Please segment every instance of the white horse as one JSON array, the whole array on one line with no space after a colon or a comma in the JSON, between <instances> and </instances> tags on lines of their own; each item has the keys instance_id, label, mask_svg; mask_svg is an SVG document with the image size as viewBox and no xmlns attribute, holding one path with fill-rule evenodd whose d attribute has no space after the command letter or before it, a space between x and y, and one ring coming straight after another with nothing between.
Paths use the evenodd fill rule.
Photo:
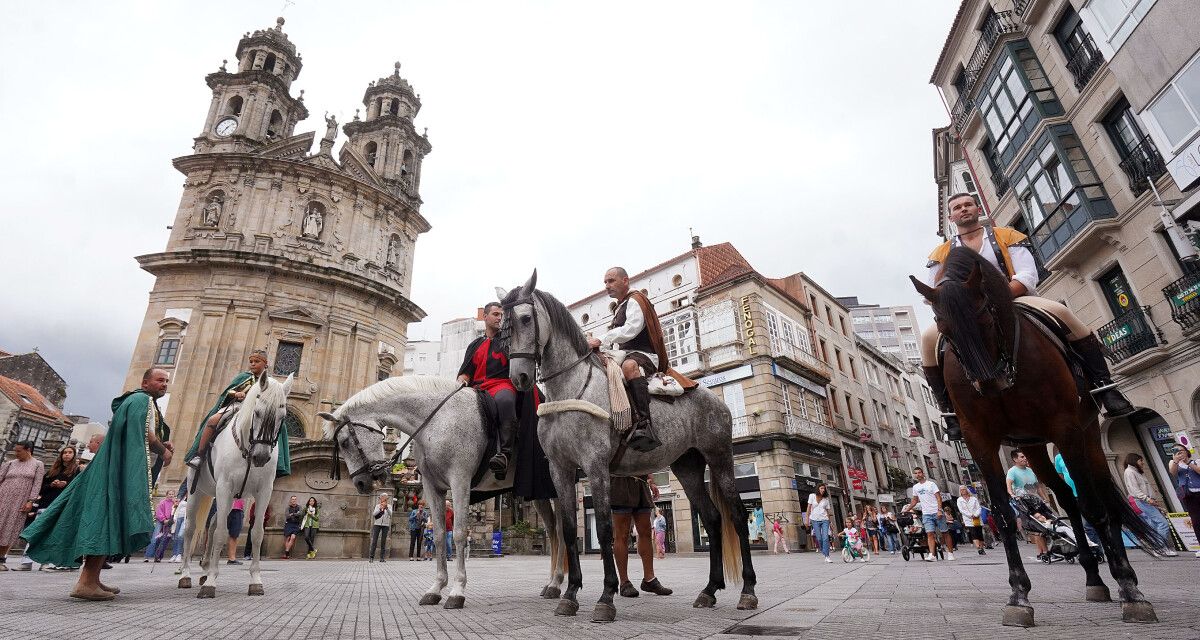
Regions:
<instances>
[{"instance_id":1,"label":"white horse","mask_svg":"<svg viewBox=\"0 0 1200 640\"><path fill-rule=\"evenodd\" d=\"M291 374L282 384L263 372L247 392L244 399L230 417L225 418L230 424L219 433L210 446L211 472L207 464L188 472L187 483L194 493L205 498L188 500L188 509L183 532L186 545L178 588L191 588L190 561L201 528L195 526L201 513L207 515L211 497L215 497L217 507L212 522L208 524L208 548L204 550L200 565L206 572L200 579L199 598L214 598L220 562L217 555L223 541L227 515L237 497L252 500L262 515L270 499L275 479L278 454L277 443L286 413L286 399L293 382ZM251 535L254 541L248 595L264 595L260 566L261 548L264 536L265 518L258 517L252 527Z\"/></svg>"}]
</instances>

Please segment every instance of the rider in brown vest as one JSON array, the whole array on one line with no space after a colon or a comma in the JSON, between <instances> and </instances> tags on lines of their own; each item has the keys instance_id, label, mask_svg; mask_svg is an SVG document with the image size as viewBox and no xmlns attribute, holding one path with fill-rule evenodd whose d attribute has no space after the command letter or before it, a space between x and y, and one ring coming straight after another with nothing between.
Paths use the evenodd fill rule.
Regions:
<instances>
[{"instance_id":1,"label":"rider in brown vest","mask_svg":"<svg viewBox=\"0 0 1200 640\"><path fill-rule=\"evenodd\" d=\"M995 266L1009 279L1009 289L1016 301L1044 312L1058 319L1069 331L1069 345L1082 360L1085 376L1093 388L1091 392L1104 407L1106 417L1120 417L1132 413L1135 409L1114 385L1098 339L1064 304L1036 295L1035 289L1040 280L1028 238L1020 232L1010 228L984 225L981 219L982 211L972 194L959 192L948 199L949 219L955 224L957 235L936 248L929 258L927 284L936 288L947 255L952 246L967 246ZM960 425L952 407L936 352L940 334L935 323L923 331L921 349L924 373L942 413L948 440L962 440Z\"/></svg>"},{"instance_id":2,"label":"rider in brown vest","mask_svg":"<svg viewBox=\"0 0 1200 640\"><path fill-rule=\"evenodd\" d=\"M661 444L651 429L650 398L647 376L657 372L670 374L686 388L694 387L695 383L670 370L662 330L652 304L642 292L630 290L629 278L625 268L613 267L604 274L605 291L618 301L614 317L606 333L598 338L589 337L588 342L592 348L618 349L624 352L621 368L629 390L635 415L634 425L627 442L629 447L642 452L653 450Z\"/></svg>"}]
</instances>

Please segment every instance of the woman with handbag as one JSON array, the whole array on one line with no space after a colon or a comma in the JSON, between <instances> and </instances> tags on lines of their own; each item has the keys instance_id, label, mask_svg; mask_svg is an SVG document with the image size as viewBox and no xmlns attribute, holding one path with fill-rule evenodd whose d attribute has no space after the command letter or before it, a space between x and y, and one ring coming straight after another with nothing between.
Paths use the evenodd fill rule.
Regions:
<instances>
[{"instance_id":1,"label":"woman with handbag","mask_svg":"<svg viewBox=\"0 0 1200 640\"><path fill-rule=\"evenodd\" d=\"M827 486L823 483L817 486L815 492L809 495L806 516L806 520L811 523L812 534L815 538L819 549L824 557L824 561L828 563L832 562L829 556L830 550L830 516L831 506Z\"/></svg>"},{"instance_id":2,"label":"woman with handbag","mask_svg":"<svg viewBox=\"0 0 1200 640\"><path fill-rule=\"evenodd\" d=\"M963 524L969 539L976 547L978 555L985 555L983 535L982 508L977 497L973 495L967 486L963 485L960 488L960 496L957 500L957 507L961 515Z\"/></svg>"},{"instance_id":3,"label":"woman with handbag","mask_svg":"<svg viewBox=\"0 0 1200 640\"><path fill-rule=\"evenodd\" d=\"M1170 530L1170 524L1161 510L1161 502L1151 496L1151 487L1149 482L1144 476L1145 459L1138 453L1128 453L1124 460L1125 467L1123 474L1127 492L1131 507L1148 526L1154 528L1167 546L1164 555L1169 556L1179 555L1174 550Z\"/></svg>"},{"instance_id":4,"label":"woman with handbag","mask_svg":"<svg viewBox=\"0 0 1200 640\"><path fill-rule=\"evenodd\" d=\"M900 547L900 542L898 536L899 530L895 514L891 511L887 504L881 504L878 515L880 536L889 553L893 555L897 553Z\"/></svg>"},{"instance_id":5,"label":"woman with handbag","mask_svg":"<svg viewBox=\"0 0 1200 640\"><path fill-rule=\"evenodd\" d=\"M1197 522L1200 522L1200 460L1190 458L1188 449L1178 446L1169 465L1169 471L1175 481L1177 494L1183 506L1189 515L1189 519L1194 533L1200 536L1200 531L1197 527ZM1200 558L1200 551L1196 551L1195 557Z\"/></svg>"}]
</instances>

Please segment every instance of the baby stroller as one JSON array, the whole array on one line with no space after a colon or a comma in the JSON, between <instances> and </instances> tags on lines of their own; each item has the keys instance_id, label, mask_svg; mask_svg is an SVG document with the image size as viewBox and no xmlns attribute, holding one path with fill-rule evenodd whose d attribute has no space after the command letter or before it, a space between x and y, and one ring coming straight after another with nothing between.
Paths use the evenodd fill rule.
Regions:
<instances>
[{"instance_id":1,"label":"baby stroller","mask_svg":"<svg viewBox=\"0 0 1200 640\"><path fill-rule=\"evenodd\" d=\"M913 556L920 555L922 561L929 552L926 533L922 521L920 509L910 510L906 509L897 514L897 523L900 530L901 546L901 553L904 560L909 561ZM936 545L936 557L940 560L945 560L943 545L935 537Z\"/></svg>"},{"instance_id":2,"label":"baby stroller","mask_svg":"<svg viewBox=\"0 0 1200 640\"><path fill-rule=\"evenodd\" d=\"M1042 562L1048 564L1064 561L1069 564L1074 564L1079 554L1079 546L1068 518L1059 515L1053 512L1047 503L1037 495L1020 495L1010 501L1019 516L1025 516L1026 529L1031 533L1042 535L1046 538L1049 550L1042 558ZM1099 563L1104 562L1102 548L1088 539L1089 547Z\"/></svg>"}]
</instances>

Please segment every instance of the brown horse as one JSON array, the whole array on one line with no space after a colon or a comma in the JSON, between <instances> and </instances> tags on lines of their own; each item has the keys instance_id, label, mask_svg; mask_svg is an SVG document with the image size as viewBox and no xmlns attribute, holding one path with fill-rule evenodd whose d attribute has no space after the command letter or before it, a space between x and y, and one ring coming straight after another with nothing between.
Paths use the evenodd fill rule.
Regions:
<instances>
[{"instance_id":1,"label":"brown horse","mask_svg":"<svg viewBox=\"0 0 1200 640\"><path fill-rule=\"evenodd\" d=\"M993 500L993 512L1003 537L1012 593L1003 614L1003 625L1033 627L1033 610L1027 598L1031 586L1016 544L1014 511L1007 499L1005 476L999 453L1002 444L1018 447L1025 453L1038 477L1049 486L1068 513L1077 540L1086 541L1082 519L1086 518L1099 531L1111 574L1118 584L1124 622L1158 622L1152 605L1144 599L1122 543L1122 525L1126 526L1145 550L1158 551L1166 543L1134 513L1110 474L1100 443L1098 408L1089 397L1081 401L1070 368L1052 341L1017 309L1003 274L970 248L956 247L951 250L941 279L934 289L910 276L918 292L932 305L937 325L947 342L944 366L946 384L962 426L965 443L981 470ZM1087 544L1080 544L1080 563L1086 571L1086 600L1110 602L1110 596ZM1078 501L1055 470L1044 445L1051 441L1059 447L1078 489Z\"/></svg>"}]
</instances>

